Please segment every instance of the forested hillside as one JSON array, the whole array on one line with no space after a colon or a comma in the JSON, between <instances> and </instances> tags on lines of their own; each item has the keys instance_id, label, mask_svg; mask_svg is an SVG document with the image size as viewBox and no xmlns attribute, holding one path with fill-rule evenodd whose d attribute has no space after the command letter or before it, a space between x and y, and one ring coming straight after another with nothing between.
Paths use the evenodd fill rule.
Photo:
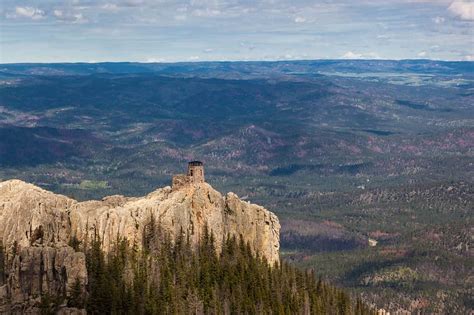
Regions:
<instances>
[{"instance_id":1,"label":"forested hillside","mask_svg":"<svg viewBox=\"0 0 474 315\"><path fill-rule=\"evenodd\" d=\"M85 251L88 277L86 284L77 279L68 294L42 295L39 307L42 314L53 314L62 306L67 305L69 311L85 308L89 314L302 314L376 314L359 298L355 298L346 292L316 278L314 270L303 271L284 263L271 266L240 239L228 236L221 253L217 253L212 233L206 233L198 247L192 248L188 239L180 238L173 242L160 232L159 226L148 228L147 244L141 250L124 240L117 239L116 249L106 254L102 251L99 237L94 238L87 246L72 238L70 245L77 251ZM1 268L4 262L3 248L0 247ZM2 283L3 269L0 269L0 286Z\"/></svg>"},{"instance_id":2,"label":"forested hillside","mask_svg":"<svg viewBox=\"0 0 474 315\"><path fill-rule=\"evenodd\" d=\"M281 237L283 259L293 264L311 268L331 281L358 293L363 292L366 301L391 311L402 310L437 313L468 313L472 311L473 263L472 243L474 188L474 63L419 60L386 61L382 60L309 60L305 61L180 63L14 64L0 66L0 179L19 178L56 192L83 200L116 194L139 196L170 183L170 175L180 172L184 162L197 159L206 163L206 180L220 191L233 191L242 198L262 205L277 214L282 224Z\"/></svg>"}]
</instances>

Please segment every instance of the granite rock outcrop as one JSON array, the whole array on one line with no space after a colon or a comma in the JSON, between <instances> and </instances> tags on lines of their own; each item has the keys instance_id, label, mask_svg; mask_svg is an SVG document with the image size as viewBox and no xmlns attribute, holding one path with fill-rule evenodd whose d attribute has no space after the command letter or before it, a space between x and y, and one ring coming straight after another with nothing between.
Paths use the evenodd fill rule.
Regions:
<instances>
[{"instance_id":1,"label":"granite rock outcrop","mask_svg":"<svg viewBox=\"0 0 474 315\"><path fill-rule=\"evenodd\" d=\"M65 196L56 194L19 180L0 181L0 240L4 254L4 269L0 277L0 313L34 313L43 294L67 296L75 282L79 281L84 288L87 283L87 270L84 252L74 250L70 245L72 240L85 244L96 235L100 237L104 252L110 251L119 239L125 239L139 247L143 244L147 225L153 221L173 240L181 233L194 244L198 243L206 229L214 234L217 252L221 249L222 242L228 235L240 237L250 244L253 251L264 257L271 263L279 262L279 237L280 225L276 215L262 207L239 199L237 195L230 193L223 196L206 182L191 183L177 188L166 187L158 189L143 197L108 196L100 200L79 202ZM68 310L69 313L80 312L80 310Z\"/></svg>"}]
</instances>

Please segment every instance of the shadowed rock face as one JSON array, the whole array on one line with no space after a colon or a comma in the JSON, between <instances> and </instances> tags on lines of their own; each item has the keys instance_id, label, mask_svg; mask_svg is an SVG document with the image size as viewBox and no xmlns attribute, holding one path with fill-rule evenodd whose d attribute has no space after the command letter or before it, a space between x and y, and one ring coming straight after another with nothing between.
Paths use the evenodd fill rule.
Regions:
<instances>
[{"instance_id":1,"label":"shadowed rock face","mask_svg":"<svg viewBox=\"0 0 474 315\"><path fill-rule=\"evenodd\" d=\"M55 294L67 292L78 278L84 286L87 282L87 274L84 253L76 252L68 245L73 237L84 243L98 233L103 243L103 248L106 252L112 249L118 238L126 238L130 243L142 246L145 227L153 220L174 239L181 232L190 239L192 244L197 244L207 226L215 236L217 250L220 251L223 239L228 235L242 236L245 241L250 243L252 249L272 263L279 261L279 237L280 225L277 217L271 212L259 206L242 201L233 192L223 196L206 183L197 183L176 189L165 187L139 198L131 198L120 196L109 196L100 201L79 202L64 196L55 194L19 180L0 182L0 239L5 249L6 263L6 281L0 283L0 313L14 311L23 312L39 301L38 296L43 293Z\"/></svg>"}]
</instances>

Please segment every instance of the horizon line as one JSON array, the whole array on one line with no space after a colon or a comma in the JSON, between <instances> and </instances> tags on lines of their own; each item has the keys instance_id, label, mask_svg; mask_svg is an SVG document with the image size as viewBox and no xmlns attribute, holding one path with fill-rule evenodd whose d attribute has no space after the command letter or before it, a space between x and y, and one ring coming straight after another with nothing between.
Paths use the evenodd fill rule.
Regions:
<instances>
[{"instance_id":1,"label":"horizon line","mask_svg":"<svg viewBox=\"0 0 474 315\"><path fill-rule=\"evenodd\" d=\"M45 64L106 64L130 63L141 64L175 64L192 63L196 64L203 63L253 63L258 62L262 63L266 62L270 63L281 62L298 62L321 61L380 61L384 62L391 61L399 62L408 61L452 62L474 62L474 60L464 60L460 59L456 60L451 59L438 59L416 58L391 59L375 58L357 58L353 59L339 58L317 58L313 59L289 59L261 60L257 59L253 60L190 60L168 61L132 61L128 60L118 61L45 61L32 62L34 61L16 62L0 62L0 65L22 65Z\"/></svg>"}]
</instances>

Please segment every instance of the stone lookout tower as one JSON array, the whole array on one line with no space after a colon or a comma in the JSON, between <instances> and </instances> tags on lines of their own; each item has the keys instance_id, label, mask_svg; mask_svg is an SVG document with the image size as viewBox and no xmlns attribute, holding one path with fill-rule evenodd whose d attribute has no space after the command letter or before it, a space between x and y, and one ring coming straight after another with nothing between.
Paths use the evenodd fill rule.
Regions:
<instances>
[{"instance_id":1,"label":"stone lookout tower","mask_svg":"<svg viewBox=\"0 0 474 315\"><path fill-rule=\"evenodd\" d=\"M204 176L204 167L202 162L200 161L192 161L188 163L188 167L187 176L191 178L191 181L196 183L200 183L205 181Z\"/></svg>"},{"instance_id":2,"label":"stone lookout tower","mask_svg":"<svg viewBox=\"0 0 474 315\"><path fill-rule=\"evenodd\" d=\"M177 189L186 185L205 182L204 171L204 164L200 161L192 161L188 163L188 167L187 174L180 174L173 176L172 181L172 188Z\"/></svg>"}]
</instances>

